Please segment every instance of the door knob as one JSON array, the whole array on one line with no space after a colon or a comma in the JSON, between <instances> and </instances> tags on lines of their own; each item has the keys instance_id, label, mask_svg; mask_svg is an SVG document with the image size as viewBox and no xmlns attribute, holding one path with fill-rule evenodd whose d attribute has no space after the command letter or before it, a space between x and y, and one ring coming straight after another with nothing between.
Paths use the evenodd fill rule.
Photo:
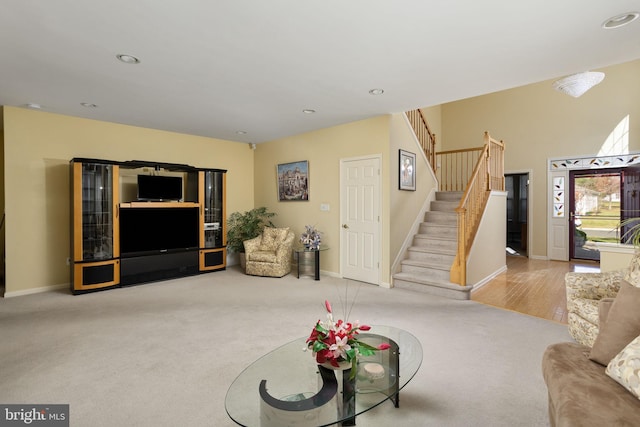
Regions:
<instances>
[{"instance_id":1,"label":"door knob","mask_svg":"<svg viewBox=\"0 0 640 427\"><path fill-rule=\"evenodd\" d=\"M342 226L344 229L348 229L349 228L347 224L343 224Z\"/></svg>"}]
</instances>

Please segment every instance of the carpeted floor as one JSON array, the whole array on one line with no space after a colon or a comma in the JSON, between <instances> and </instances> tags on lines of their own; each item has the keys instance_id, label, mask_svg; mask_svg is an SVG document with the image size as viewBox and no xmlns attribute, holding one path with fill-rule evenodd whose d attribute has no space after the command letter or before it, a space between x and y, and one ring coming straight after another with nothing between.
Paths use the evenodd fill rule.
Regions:
<instances>
[{"instance_id":1,"label":"carpeted floor","mask_svg":"<svg viewBox=\"0 0 640 427\"><path fill-rule=\"evenodd\" d=\"M71 426L234 426L223 408L226 391L237 375L260 356L298 337L307 336L316 320L324 316L323 301L331 299L337 316L341 314L340 299L356 300L349 318L370 324L385 324L408 330L422 342L424 356L422 366L412 381L401 392L401 406L397 410L389 401L358 417L357 426L547 426L547 396L540 368L541 355L548 344L571 339L564 325L467 301L455 301L398 289L387 289L325 276L319 282L290 275L280 279L249 277L233 267L221 272L77 296L60 291L0 300L0 403L48 404L69 403Z\"/></svg>"}]
</instances>

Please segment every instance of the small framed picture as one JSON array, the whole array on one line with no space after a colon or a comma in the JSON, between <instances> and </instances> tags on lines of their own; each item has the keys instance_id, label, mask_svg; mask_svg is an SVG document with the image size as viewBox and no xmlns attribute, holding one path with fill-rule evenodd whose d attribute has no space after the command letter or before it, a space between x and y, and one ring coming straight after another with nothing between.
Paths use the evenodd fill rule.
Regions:
<instances>
[{"instance_id":1,"label":"small framed picture","mask_svg":"<svg viewBox=\"0 0 640 427\"><path fill-rule=\"evenodd\" d=\"M399 150L399 189L401 190L416 191L416 172L415 168L416 158L416 154L403 150Z\"/></svg>"},{"instance_id":2,"label":"small framed picture","mask_svg":"<svg viewBox=\"0 0 640 427\"><path fill-rule=\"evenodd\" d=\"M309 166L308 161L298 161L296 162L286 163L277 165L278 197L279 201L309 201Z\"/></svg>"}]
</instances>

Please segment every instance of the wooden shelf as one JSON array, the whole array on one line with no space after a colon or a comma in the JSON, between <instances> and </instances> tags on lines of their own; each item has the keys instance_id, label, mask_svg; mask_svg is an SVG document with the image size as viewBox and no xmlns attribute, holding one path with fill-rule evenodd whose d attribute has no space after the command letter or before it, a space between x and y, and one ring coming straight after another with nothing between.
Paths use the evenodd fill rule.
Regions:
<instances>
[{"instance_id":1,"label":"wooden shelf","mask_svg":"<svg viewBox=\"0 0 640 427\"><path fill-rule=\"evenodd\" d=\"M183 207L187 208L192 207L200 207L200 203L194 202L128 202L124 203L120 203L120 208L172 208L176 207L178 208Z\"/></svg>"}]
</instances>

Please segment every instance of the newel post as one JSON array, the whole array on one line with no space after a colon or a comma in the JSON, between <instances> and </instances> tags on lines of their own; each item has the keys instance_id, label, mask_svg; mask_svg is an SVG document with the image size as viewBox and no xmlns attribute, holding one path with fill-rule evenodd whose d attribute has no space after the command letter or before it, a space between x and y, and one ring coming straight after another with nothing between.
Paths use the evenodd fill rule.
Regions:
<instances>
[{"instance_id":1,"label":"newel post","mask_svg":"<svg viewBox=\"0 0 640 427\"><path fill-rule=\"evenodd\" d=\"M486 182L486 186L485 190L490 191L491 189L491 169L490 165L491 153L491 139L488 131L484 131L484 148L485 164Z\"/></svg>"},{"instance_id":2,"label":"newel post","mask_svg":"<svg viewBox=\"0 0 640 427\"><path fill-rule=\"evenodd\" d=\"M458 229L457 232L457 257L456 255L457 265L454 265L455 269L455 273L451 279L452 282L460 284L462 286L466 286L466 247L465 243L466 237L466 209L461 207L456 208Z\"/></svg>"}]
</instances>

